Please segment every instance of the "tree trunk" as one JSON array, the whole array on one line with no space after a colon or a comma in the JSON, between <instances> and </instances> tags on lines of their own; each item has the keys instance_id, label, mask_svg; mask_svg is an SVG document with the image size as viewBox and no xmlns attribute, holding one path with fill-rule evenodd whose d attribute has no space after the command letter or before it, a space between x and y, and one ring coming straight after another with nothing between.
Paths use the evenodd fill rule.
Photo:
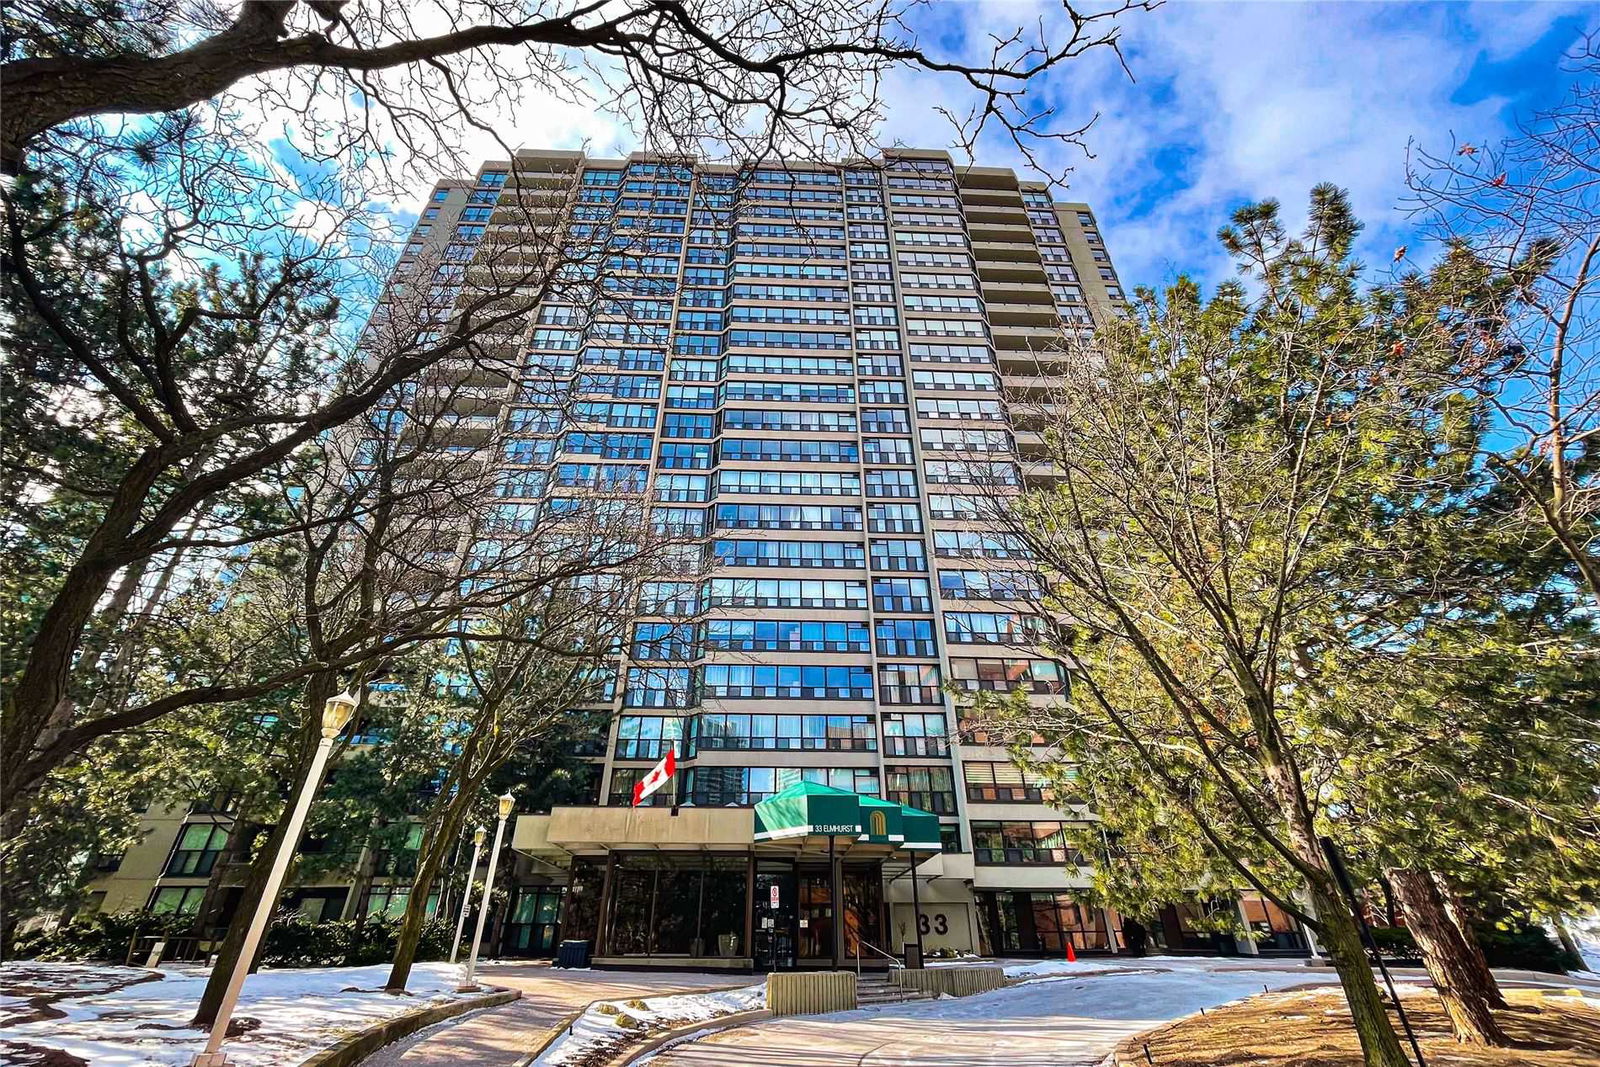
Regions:
<instances>
[{"instance_id":1,"label":"tree trunk","mask_svg":"<svg viewBox=\"0 0 1600 1067\"><path fill-rule=\"evenodd\" d=\"M259 829L259 824L245 818L242 803L236 811L221 855L210 873L200 906L196 909L192 929L194 935L202 937L220 924L220 913L230 878L247 862L243 858L247 852L248 839Z\"/></svg>"},{"instance_id":2,"label":"tree trunk","mask_svg":"<svg viewBox=\"0 0 1600 1067\"><path fill-rule=\"evenodd\" d=\"M1581 949L1560 914L1551 914L1550 921L1552 926L1562 947L1572 956L1575 961L1572 970L1590 971Z\"/></svg>"},{"instance_id":3,"label":"tree trunk","mask_svg":"<svg viewBox=\"0 0 1600 1067\"><path fill-rule=\"evenodd\" d=\"M51 734L64 729L74 715L69 686L71 670L87 625L121 566L114 554L125 547L151 490L173 458L164 447L145 451L125 474L100 523L84 545L40 621L20 675L11 690L0 729L0 813L12 814L14 809L30 805L51 766L40 766L34 759ZM176 521L155 533L163 537Z\"/></svg>"},{"instance_id":4,"label":"tree trunk","mask_svg":"<svg viewBox=\"0 0 1600 1067\"><path fill-rule=\"evenodd\" d=\"M446 809L434 834L426 841L418 862L401 927L398 933L391 971L385 989L396 991L405 990L427 916L427 901L433 885L469 811L471 794L462 791Z\"/></svg>"},{"instance_id":5,"label":"tree trunk","mask_svg":"<svg viewBox=\"0 0 1600 1067\"><path fill-rule=\"evenodd\" d=\"M1356 922L1346 902L1338 896L1332 877L1324 871L1319 877L1308 880L1308 890L1312 907L1321 925L1318 935L1339 977L1363 1052L1365 1067L1411 1067L1385 1007Z\"/></svg>"},{"instance_id":6,"label":"tree trunk","mask_svg":"<svg viewBox=\"0 0 1600 1067\"><path fill-rule=\"evenodd\" d=\"M1315 915L1321 928L1317 932L1338 975L1362 1049L1365 1067L1411 1067L1386 1009L1355 918L1348 904L1342 897L1315 829L1312 815L1291 760L1274 741L1270 741L1259 758L1263 774L1277 796L1286 844L1304 864L1311 913ZM1271 723L1271 714L1263 709L1256 717L1258 723ZM1270 730L1262 730L1269 738L1274 736Z\"/></svg>"},{"instance_id":7,"label":"tree trunk","mask_svg":"<svg viewBox=\"0 0 1600 1067\"><path fill-rule=\"evenodd\" d=\"M1415 869L1393 869L1390 874L1404 918L1421 952L1425 966L1443 1003L1458 1042L1484 1046L1502 1047L1510 1043L1493 1015L1489 989L1485 988L1469 947L1445 909L1444 902L1429 872Z\"/></svg>"},{"instance_id":8,"label":"tree trunk","mask_svg":"<svg viewBox=\"0 0 1600 1067\"><path fill-rule=\"evenodd\" d=\"M1480 987L1485 990L1491 1008L1498 1010L1508 1010L1510 1006L1505 999L1489 966L1475 931L1475 915L1472 908L1458 895L1448 879L1435 870L1431 876L1442 900L1445 912L1466 945Z\"/></svg>"},{"instance_id":9,"label":"tree trunk","mask_svg":"<svg viewBox=\"0 0 1600 1067\"><path fill-rule=\"evenodd\" d=\"M238 906L231 920L191 1026L206 1027L214 1022L231 974L236 966L254 967L257 960L242 961L240 957L245 937L269 879L274 856L283 845L289 805L302 788L320 789L321 782L306 784L312 753L321 737L320 712L326 700L337 691L337 680L331 676L318 673L309 679L305 696L306 719L297 736L298 763L289 794L290 799L251 866Z\"/></svg>"}]
</instances>

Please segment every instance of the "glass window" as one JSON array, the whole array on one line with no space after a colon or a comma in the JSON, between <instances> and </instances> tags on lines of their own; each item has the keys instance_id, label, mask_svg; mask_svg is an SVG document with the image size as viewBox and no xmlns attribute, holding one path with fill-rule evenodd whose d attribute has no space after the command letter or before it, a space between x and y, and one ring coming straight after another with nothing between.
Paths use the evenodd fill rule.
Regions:
<instances>
[{"instance_id":1,"label":"glass window","mask_svg":"<svg viewBox=\"0 0 1600 1067\"><path fill-rule=\"evenodd\" d=\"M688 707L694 705L697 696L693 686L693 671L689 668L634 667L628 670L624 701L626 707Z\"/></svg>"},{"instance_id":2,"label":"glass window","mask_svg":"<svg viewBox=\"0 0 1600 1067\"><path fill-rule=\"evenodd\" d=\"M146 911L154 915L196 915L204 898L205 886L178 887L169 886L156 888L152 893L146 907Z\"/></svg>"},{"instance_id":3,"label":"glass window","mask_svg":"<svg viewBox=\"0 0 1600 1067\"><path fill-rule=\"evenodd\" d=\"M1059 822L994 822L973 820L971 827L975 862L981 865L1057 866L1087 864L1087 858L1068 846L1065 835L1066 824Z\"/></svg>"},{"instance_id":4,"label":"glass window","mask_svg":"<svg viewBox=\"0 0 1600 1067\"><path fill-rule=\"evenodd\" d=\"M165 869L165 874L169 876L208 876L226 844L227 832L223 827L212 824L188 824L181 829Z\"/></svg>"},{"instance_id":5,"label":"glass window","mask_svg":"<svg viewBox=\"0 0 1600 1067\"><path fill-rule=\"evenodd\" d=\"M949 753L949 741L945 715L941 712L897 712L883 713L883 729L886 755L945 758Z\"/></svg>"},{"instance_id":6,"label":"glass window","mask_svg":"<svg viewBox=\"0 0 1600 1067\"><path fill-rule=\"evenodd\" d=\"M948 766L898 766L890 765L885 767L886 798L914 808L938 814L956 814L956 806L952 772Z\"/></svg>"}]
</instances>

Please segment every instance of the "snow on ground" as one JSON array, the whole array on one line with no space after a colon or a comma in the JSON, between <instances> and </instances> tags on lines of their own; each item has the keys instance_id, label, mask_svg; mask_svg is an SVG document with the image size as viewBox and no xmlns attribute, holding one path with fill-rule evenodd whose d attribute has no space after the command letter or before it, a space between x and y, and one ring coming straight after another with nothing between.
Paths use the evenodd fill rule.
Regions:
<instances>
[{"instance_id":1,"label":"snow on ground","mask_svg":"<svg viewBox=\"0 0 1600 1067\"><path fill-rule=\"evenodd\" d=\"M1016 977L1055 979L1048 982L1025 981L996 991L953 1000L918 1001L827 1016L840 1022L877 1015L945 1022L1074 1018L1100 1020L1126 1020L1139 1023L1141 1029L1269 989L1337 983L1337 975L1329 969L1279 970L1224 969L1205 965L1209 961L1150 957L1118 961L1042 961L1042 967L1018 968Z\"/></svg>"},{"instance_id":2,"label":"snow on ground","mask_svg":"<svg viewBox=\"0 0 1600 1067\"><path fill-rule=\"evenodd\" d=\"M815 1016L785 1017L725 1031L676 1046L657 1057L659 1067L724 1067L738 1063L869 1063L924 1067L959 1064L971 1067L1085 1067L1100 1064L1121 1040L1194 1012L1270 990L1336 984L1337 976L1329 969L1281 966L1264 960L1257 968L1236 961L1146 958L1142 960L1004 962L1008 970L1039 975L998 990L962 998L918 1001ZM1114 971L1098 968L1120 964Z\"/></svg>"},{"instance_id":3,"label":"snow on ground","mask_svg":"<svg viewBox=\"0 0 1600 1067\"><path fill-rule=\"evenodd\" d=\"M1154 956L1134 957L1101 956L1083 958L1073 961L1054 959L1005 962L1004 973L1010 981L1023 981L1135 971L1165 971L1169 970L1210 971L1245 969L1251 970L1262 969L1246 956L1233 958ZM1281 963L1265 969L1285 969L1285 965ZM1293 963L1297 968L1301 962L1297 959Z\"/></svg>"},{"instance_id":4,"label":"snow on ground","mask_svg":"<svg viewBox=\"0 0 1600 1067\"><path fill-rule=\"evenodd\" d=\"M409 997L381 992L389 965L343 968L261 970L246 980L234 1019L259 1019L259 1028L227 1041L224 1047L234 1064L271 1067L298 1062L314 1051L378 1021L427 1005L455 999L462 968L442 963L420 963L412 971ZM6 1042L58 1049L87 1061L93 1067L155 1067L159 1065L187 1065L205 1043L206 1033L188 1026L208 976L203 968L163 968L159 979L101 992L108 971L137 970L125 968L95 968L78 965L75 972L60 975L64 988L85 988L92 992L56 999L47 1007L65 1015L10 1027L0 1033L0 1051ZM6 978L11 969L34 968L37 964L0 965L0 988L8 988Z\"/></svg>"},{"instance_id":5,"label":"snow on ground","mask_svg":"<svg viewBox=\"0 0 1600 1067\"><path fill-rule=\"evenodd\" d=\"M760 984L731 990L692 994L680 994L642 999L605 1001L590 1006L565 1035L550 1046L533 1063L532 1067L551 1067L592 1061L601 1053L652 1031L688 1023L705 1021L765 1006L765 985Z\"/></svg>"}]
</instances>

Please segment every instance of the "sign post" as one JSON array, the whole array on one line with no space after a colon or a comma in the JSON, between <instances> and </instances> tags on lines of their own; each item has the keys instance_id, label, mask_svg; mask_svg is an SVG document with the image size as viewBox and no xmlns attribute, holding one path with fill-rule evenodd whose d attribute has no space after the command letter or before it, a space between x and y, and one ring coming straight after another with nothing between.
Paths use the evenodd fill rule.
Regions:
<instances>
[{"instance_id":1,"label":"sign post","mask_svg":"<svg viewBox=\"0 0 1600 1067\"><path fill-rule=\"evenodd\" d=\"M923 968L925 955L924 950L917 870L917 858L915 850L911 850L911 874L915 934L916 938L916 968Z\"/></svg>"}]
</instances>

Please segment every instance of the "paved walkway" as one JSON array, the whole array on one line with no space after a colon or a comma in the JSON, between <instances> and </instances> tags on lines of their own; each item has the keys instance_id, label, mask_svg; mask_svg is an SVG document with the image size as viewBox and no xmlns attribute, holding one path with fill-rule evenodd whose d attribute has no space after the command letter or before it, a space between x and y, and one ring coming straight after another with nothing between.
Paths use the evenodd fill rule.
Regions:
<instances>
[{"instance_id":1,"label":"paved walkway","mask_svg":"<svg viewBox=\"0 0 1600 1067\"><path fill-rule=\"evenodd\" d=\"M564 1017L597 999L613 999L741 987L755 980L747 975L634 971L576 971L553 969L545 964L486 964L480 965L478 974L487 983L520 989L523 998L505 1006L444 1023L384 1048L363 1062L363 1067L429 1067L448 1064L454 1067L510 1067L521 1062Z\"/></svg>"},{"instance_id":2,"label":"paved walkway","mask_svg":"<svg viewBox=\"0 0 1600 1067\"><path fill-rule=\"evenodd\" d=\"M1084 1067L1101 1063L1120 1040L1192 1012L1271 989L1337 983L1331 968L1308 968L1296 961L1227 961L1095 961L1110 966L1125 964L1129 969L1081 976L1067 973L960 1000L928 1001L814 1017L775 1019L729 1030L673 1047L649 1061L651 1067L815 1067ZM1544 975L1517 984L1570 984L1570 980ZM1520 972L1502 972L1505 979L1522 976ZM1418 976L1409 973L1401 980L1414 982Z\"/></svg>"},{"instance_id":3,"label":"paved walkway","mask_svg":"<svg viewBox=\"0 0 1600 1067\"><path fill-rule=\"evenodd\" d=\"M651 1060L651 1067L1053 1067L1098 1064L1121 1039L1186 1014L1262 991L1337 982L1330 968L1307 968L1300 960L1225 959L1085 961L1083 973L1066 972L976 997L922 1002L821 1016L775 1019L733 1029L668 1049ZM642 971L566 971L535 963L485 964L479 970L486 981L519 989L524 997L509 1005L445 1023L383 1049L364 1062L364 1067L515 1067L568 1015L593 1001L740 987L756 981L752 976ZM1584 979L1497 971L1507 985L1591 985ZM1418 970L1397 973L1397 980L1414 983L1426 977ZM1042 972L1053 965L1034 960Z\"/></svg>"}]
</instances>

